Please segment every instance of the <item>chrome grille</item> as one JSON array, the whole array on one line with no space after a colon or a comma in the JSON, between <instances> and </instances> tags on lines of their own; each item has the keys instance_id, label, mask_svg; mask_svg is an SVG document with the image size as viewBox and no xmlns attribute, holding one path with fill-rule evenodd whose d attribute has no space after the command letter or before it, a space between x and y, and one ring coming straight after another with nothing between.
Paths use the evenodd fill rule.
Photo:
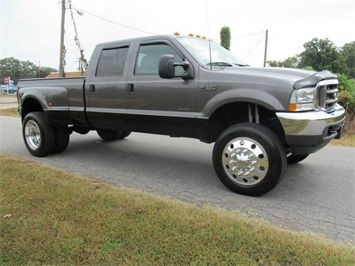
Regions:
<instances>
[{"instance_id":1,"label":"chrome grille","mask_svg":"<svg viewBox=\"0 0 355 266\"><path fill-rule=\"evenodd\" d=\"M339 82L335 79L330 79L332 80L326 80L322 81L317 84L318 102L318 108L321 110L328 112L328 113L334 111L337 103L339 90L338 87Z\"/></svg>"}]
</instances>

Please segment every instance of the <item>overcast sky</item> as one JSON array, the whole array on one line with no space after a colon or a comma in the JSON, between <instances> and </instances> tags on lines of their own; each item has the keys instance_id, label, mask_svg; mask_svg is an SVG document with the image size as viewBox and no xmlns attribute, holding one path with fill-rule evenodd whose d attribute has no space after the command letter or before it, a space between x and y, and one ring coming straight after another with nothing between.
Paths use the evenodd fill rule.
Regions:
<instances>
[{"instance_id":1,"label":"overcast sky","mask_svg":"<svg viewBox=\"0 0 355 266\"><path fill-rule=\"evenodd\" d=\"M282 60L299 53L303 51L303 44L314 38L329 38L338 47L355 40L355 0L181 0L177 1L161 0L71 0L74 7L84 11L81 17L75 10L74 15L80 42L85 52L85 56L89 59L96 44L102 42L156 34L172 34L177 31L184 35L191 33L209 36L215 41L219 42L219 30L224 26L230 27L232 36L231 45L231 51L245 62L258 67L263 64L265 37L265 30L269 29L268 55L267 60ZM28 60L34 63L58 69L59 63L60 20L61 14L60 0L0 0L0 59L8 57L14 57L21 60ZM78 66L77 58L81 55L75 45L73 23L68 9L66 15L66 26L65 45L67 50L66 63L66 71L74 71Z\"/></svg>"}]
</instances>

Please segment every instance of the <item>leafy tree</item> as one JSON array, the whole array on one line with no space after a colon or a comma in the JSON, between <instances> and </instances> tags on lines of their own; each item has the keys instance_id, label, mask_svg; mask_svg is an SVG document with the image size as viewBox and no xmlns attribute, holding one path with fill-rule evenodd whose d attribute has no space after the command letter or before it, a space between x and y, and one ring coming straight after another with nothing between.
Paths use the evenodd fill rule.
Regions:
<instances>
[{"instance_id":1,"label":"leafy tree","mask_svg":"<svg viewBox=\"0 0 355 266\"><path fill-rule=\"evenodd\" d=\"M40 78L43 78L47 76L51 73L54 72L58 72L58 70L54 68L48 67L40 67Z\"/></svg>"},{"instance_id":2,"label":"leafy tree","mask_svg":"<svg viewBox=\"0 0 355 266\"><path fill-rule=\"evenodd\" d=\"M311 67L317 71L328 70L337 73L344 73L346 66L344 58L341 54L338 47L335 46L333 42L328 39L321 39L315 38L310 41L304 44L305 51L303 51L300 55L301 60L300 61L299 68Z\"/></svg>"},{"instance_id":3,"label":"leafy tree","mask_svg":"<svg viewBox=\"0 0 355 266\"><path fill-rule=\"evenodd\" d=\"M230 50L231 37L230 28L226 26L225 26L221 28L220 32L221 46L228 50Z\"/></svg>"},{"instance_id":4,"label":"leafy tree","mask_svg":"<svg viewBox=\"0 0 355 266\"><path fill-rule=\"evenodd\" d=\"M6 58L0 60L0 79L2 83L3 77L8 76L12 79L16 85L19 79L30 78L34 78L38 77L38 66L37 66L33 63L29 61L21 61L15 58L12 57ZM54 70L56 69L46 67L42 67L40 73L40 77L44 77L48 75L50 73L57 70Z\"/></svg>"},{"instance_id":5,"label":"leafy tree","mask_svg":"<svg viewBox=\"0 0 355 266\"><path fill-rule=\"evenodd\" d=\"M351 78L355 78L355 41L354 41L344 45L341 50L341 53L345 61L346 65L346 69L344 73L349 77Z\"/></svg>"},{"instance_id":6,"label":"leafy tree","mask_svg":"<svg viewBox=\"0 0 355 266\"><path fill-rule=\"evenodd\" d=\"M293 68L297 68L299 64L299 60L298 56L292 56L294 57L290 57L283 61L267 61L268 64L272 67L280 67Z\"/></svg>"},{"instance_id":7,"label":"leafy tree","mask_svg":"<svg viewBox=\"0 0 355 266\"><path fill-rule=\"evenodd\" d=\"M10 76L12 80L14 80L16 84L18 80L22 75L21 71L22 73L21 67L22 69L21 63L19 60L12 57L11 58L7 58L0 60L0 76L1 82L3 81L3 77Z\"/></svg>"}]
</instances>

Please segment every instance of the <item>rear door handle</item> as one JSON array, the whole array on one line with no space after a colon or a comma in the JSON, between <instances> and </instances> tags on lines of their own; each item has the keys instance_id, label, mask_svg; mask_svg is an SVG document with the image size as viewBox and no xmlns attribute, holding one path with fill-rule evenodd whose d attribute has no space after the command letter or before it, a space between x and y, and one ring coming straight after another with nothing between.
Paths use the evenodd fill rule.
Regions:
<instances>
[{"instance_id":1,"label":"rear door handle","mask_svg":"<svg viewBox=\"0 0 355 266\"><path fill-rule=\"evenodd\" d=\"M134 84L129 84L131 83L127 84L127 94L129 95L133 95L134 93Z\"/></svg>"}]
</instances>

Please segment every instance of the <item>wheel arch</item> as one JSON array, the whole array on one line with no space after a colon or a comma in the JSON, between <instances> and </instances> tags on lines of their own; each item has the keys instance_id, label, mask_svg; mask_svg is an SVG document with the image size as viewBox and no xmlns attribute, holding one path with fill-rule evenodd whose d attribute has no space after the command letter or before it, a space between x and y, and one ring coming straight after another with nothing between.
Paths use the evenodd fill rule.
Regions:
<instances>
[{"instance_id":1,"label":"wheel arch","mask_svg":"<svg viewBox=\"0 0 355 266\"><path fill-rule=\"evenodd\" d=\"M223 105L216 109L211 115L208 120L206 131L206 136L207 142L215 142L219 135L227 128L234 125L247 122L259 124L263 125L269 128L284 142L284 138L285 134L282 126L276 115L274 110L267 108L270 107L255 102L245 101L235 101Z\"/></svg>"},{"instance_id":2,"label":"wheel arch","mask_svg":"<svg viewBox=\"0 0 355 266\"><path fill-rule=\"evenodd\" d=\"M38 99L33 97L28 97L23 100L21 107L21 115L22 121L23 121L27 114L33 112L44 112L44 109L42 105Z\"/></svg>"},{"instance_id":3,"label":"wheel arch","mask_svg":"<svg viewBox=\"0 0 355 266\"><path fill-rule=\"evenodd\" d=\"M213 113L221 107L231 103L244 102L256 104L273 111L286 110L288 106L284 106L275 96L266 91L258 91L247 89L239 88L241 89L237 89L229 90L219 93L210 99L205 105L202 111L202 115L206 117L211 117Z\"/></svg>"}]
</instances>

